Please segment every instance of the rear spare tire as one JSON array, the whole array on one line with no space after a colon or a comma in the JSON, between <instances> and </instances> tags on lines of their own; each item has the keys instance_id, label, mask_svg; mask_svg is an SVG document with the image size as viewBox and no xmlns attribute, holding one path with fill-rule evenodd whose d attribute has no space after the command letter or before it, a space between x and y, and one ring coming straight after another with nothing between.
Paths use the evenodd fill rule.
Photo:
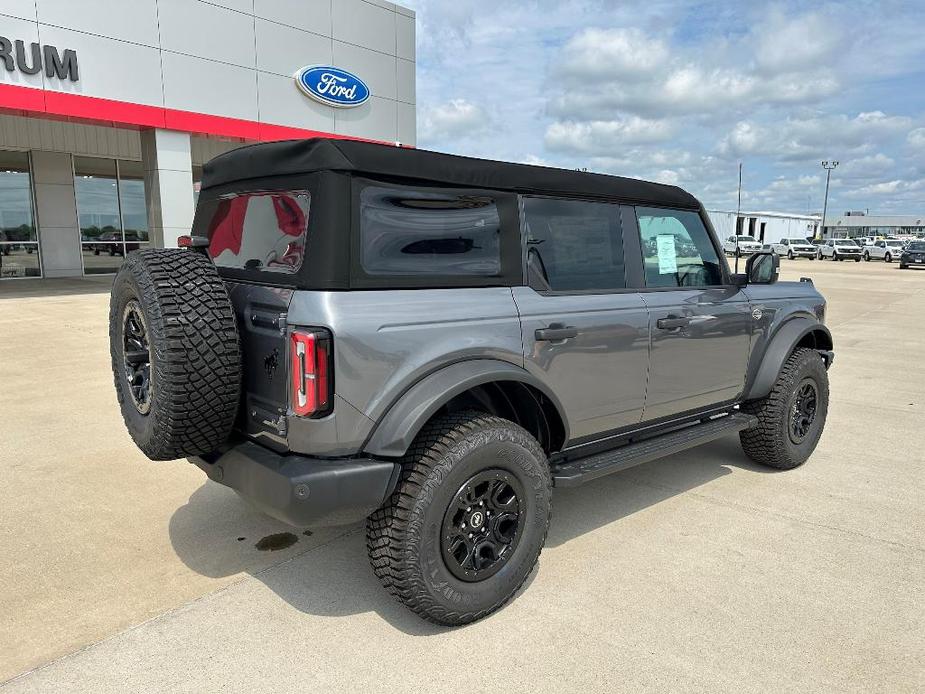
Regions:
<instances>
[{"instance_id":1,"label":"rear spare tire","mask_svg":"<svg viewBox=\"0 0 925 694\"><path fill-rule=\"evenodd\" d=\"M116 391L125 424L136 445L152 460L166 460L207 453L219 447L230 435L238 407L241 377L241 360L237 328L228 292L214 265L201 253L182 249L149 249L129 254L114 279L110 307L110 353Z\"/></svg>"}]
</instances>

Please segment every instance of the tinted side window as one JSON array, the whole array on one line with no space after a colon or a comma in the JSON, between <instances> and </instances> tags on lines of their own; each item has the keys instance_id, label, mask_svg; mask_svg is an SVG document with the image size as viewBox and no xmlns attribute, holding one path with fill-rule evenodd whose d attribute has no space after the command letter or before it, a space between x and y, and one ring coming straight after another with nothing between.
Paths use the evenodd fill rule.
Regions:
<instances>
[{"instance_id":1,"label":"tinted side window","mask_svg":"<svg viewBox=\"0 0 925 694\"><path fill-rule=\"evenodd\" d=\"M303 259L310 207L310 194L305 191L234 193L202 203L196 216L205 215L210 255L218 267L274 272L293 273L299 269Z\"/></svg>"},{"instance_id":2,"label":"tinted side window","mask_svg":"<svg viewBox=\"0 0 925 694\"><path fill-rule=\"evenodd\" d=\"M719 258L699 214L692 211L637 207L636 211L641 238L645 270L646 286L651 287L688 287L721 285L724 281Z\"/></svg>"},{"instance_id":3,"label":"tinted side window","mask_svg":"<svg viewBox=\"0 0 925 694\"><path fill-rule=\"evenodd\" d=\"M497 201L488 194L460 194L439 190L412 190L374 186L365 186L360 195L360 214L361 264L364 271L369 275L496 276L501 273L500 222Z\"/></svg>"},{"instance_id":4,"label":"tinted side window","mask_svg":"<svg viewBox=\"0 0 925 694\"><path fill-rule=\"evenodd\" d=\"M531 287L556 291L605 291L626 288L623 242L619 218L619 207L613 204L540 198L524 198L524 205L528 269Z\"/></svg>"}]
</instances>

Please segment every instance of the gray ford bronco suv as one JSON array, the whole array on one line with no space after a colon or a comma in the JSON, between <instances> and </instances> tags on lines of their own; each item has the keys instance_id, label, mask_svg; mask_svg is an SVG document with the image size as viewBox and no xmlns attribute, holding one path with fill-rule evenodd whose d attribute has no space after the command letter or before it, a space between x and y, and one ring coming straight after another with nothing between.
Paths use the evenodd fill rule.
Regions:
<instances>
[{"instance_id":1,"label":"gray ford bronco suv","mask_svg":"<svg viewBox=\"0 0 925 694\"><path fill-rule=\"evenodd\" d=\"M732 274L702 204L677 187L611 176L481 160L349 140L315 139L252 145L219 156L206 165L193 228L177 248L130 252L113 283L110 314L111 356L116 390L128 432L153 461L185 457L269 515L297 527L345 524L365 519L369 556L375 573L398 600L429 621L455 626L485 617L509 601L533 570L548 532L553 486L570 487L737 432L747 457L784 470L801 465L817 446L826 418L833 342L824 322L826 303L810 281L778 282L778 256L764 252L749 257L744 274Z\"/></svg>"}]
</instances>

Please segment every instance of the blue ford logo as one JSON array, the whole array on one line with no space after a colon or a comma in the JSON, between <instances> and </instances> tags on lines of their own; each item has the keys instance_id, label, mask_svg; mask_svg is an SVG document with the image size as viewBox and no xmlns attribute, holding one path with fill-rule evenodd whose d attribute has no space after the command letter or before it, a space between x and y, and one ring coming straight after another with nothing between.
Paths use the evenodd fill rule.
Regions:
<instances>
[{"instance_id":1,"label":"blue ford logo","mask_svg":"<svg viewBox=\"0 0 925 694\"><path fill-rule=\"evenodd\" d=\"M322 103L336 107L356 107L366 102L371 94L367 85L358 77L347 71L331 66L310 66L301 69L296 73L295 78L298 86L308 96Z\"/></svg>"}]
</instances>

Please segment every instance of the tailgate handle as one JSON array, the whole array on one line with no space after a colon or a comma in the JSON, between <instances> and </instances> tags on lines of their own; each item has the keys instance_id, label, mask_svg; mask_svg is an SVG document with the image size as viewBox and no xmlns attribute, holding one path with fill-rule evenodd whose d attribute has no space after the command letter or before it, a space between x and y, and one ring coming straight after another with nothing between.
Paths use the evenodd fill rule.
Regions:
<instances>
[{"instance_id":1,"label":"tailgate handle","mask_svg":"<svg viewBox=\"0 0 925 694\"><path fill-rule=\"evenodd\" d=\"M549 327L535 330L535 341L557 341L566 340L578 336L578 328L565 326L561 324L553 323Z\"/></svg>"},{"instance_id":2,"label":"tailgate handle","mask_svg":"<svg viewBox=\"0 0 925 694\"><path fill-rule=\"evenodd\" d=\"M275 329L280 329L285 323L285 314L264 314L253 312L250 317L252 324L259 327L263 327Z\"/></svg>"}]
</instances>

